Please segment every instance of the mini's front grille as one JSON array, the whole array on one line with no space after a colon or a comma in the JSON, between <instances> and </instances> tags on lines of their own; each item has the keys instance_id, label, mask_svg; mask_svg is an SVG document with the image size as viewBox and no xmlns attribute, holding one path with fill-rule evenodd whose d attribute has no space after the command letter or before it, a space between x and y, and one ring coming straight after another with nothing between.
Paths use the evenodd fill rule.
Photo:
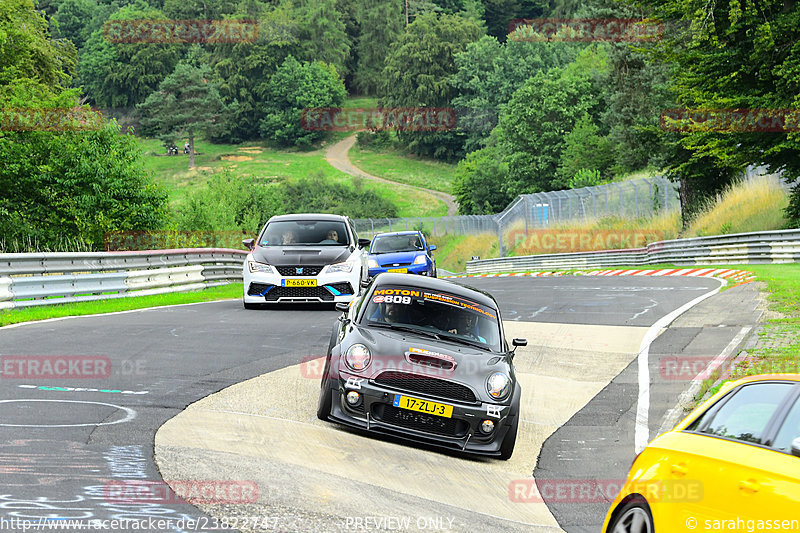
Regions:
<instances>
[{"instance_id":1,"label":"mini's front grille","mask_svg":"<svg viewBox=\"0 0 800 533\"><path fill-rule=\"evenodd\" d=\"M314 287L287 287L277 286L266 294L266 301L276 301L281 298L318 298L324 301L334 301L334 295L328 290L322 286Z\"/></svg>"},{"instance_id":2,"label":"mini's front grille","mask_svg":"<svg viewBox=\"0 0 800 533\"><path fill-rule=\"evenodd\" d=\"M323 267L324 266L311 266L305 265L301 266L275 266L281 276L287 277L294 276L315 276L319 274Z\"/></svg>"},{"instance_id":3,"label":"mini's front grille","mask_svg":"<svg viewBox=\"0 0 800 533\"><path fill-rule=\"evenodd\" d=\"M470 403L476 402L476 397L470 388L460 384L445 380L396 371L386 371L378 375L374 382L380 385L400 390L419 393L431 397L436 397L456 401Z\"/></svg>"},{"instance_id":4,"label":"mini's front grille","mask_svg":"<svg viewBox=\"0 0 800 533\"><path fill-rule=\"evenodd\" d=\"M260 296L264 294L264 292L275 286L271 284L254 283L250 283L248 290L248 295L253 296Z\"/></svg>"},{"instance_id":5,"label":"mini's front grille","mask_svg":"<svg viewBox=\"0 0 800 533\"><path fill-rule=\"evenodd\" d=\"M342 295L350 295L354 294L353 288L349 282L345 282L341 283L336 283L327 285Z\"/></svg>"},{"instance_id":6,"label":"mini's front grille","mask_svg":"<svg viewBox=\"0 0 800 533\"><path fill-rule=\"evenodd\" d=\"M391 405L381 403L372 405L372 414L375 419L385 423L423 432L432 433L452 437L461 437L465 436L469 428L468 422L453 418L448 418L397 408Z\"/></svg>"}]
</instances>

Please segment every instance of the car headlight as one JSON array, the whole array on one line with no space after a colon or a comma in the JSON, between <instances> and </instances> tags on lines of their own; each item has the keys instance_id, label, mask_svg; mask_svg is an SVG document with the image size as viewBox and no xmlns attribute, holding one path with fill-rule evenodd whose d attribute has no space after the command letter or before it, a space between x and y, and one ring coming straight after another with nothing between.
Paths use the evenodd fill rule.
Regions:
<instances>
[{"instance_id":1,"label":"car headlight","mask_svg":"<svg viewBox=\"0 0 800 533\"><path fill-rule=\"evenodd\" d=\"M418 255L415 259L413 263L413 264L418 265L426 264L427 263L427 259L425 255Z\"/></svg>"},{"instance_id":2,"label":"car headlight","mask_svg":"<svg viewBox=\"0 0 800 533\"><path fill-rule=\"evenodd\" d=\"M353 267L353 263L349 262L342 262L344 263L339 263L328 266L327 273L347 272L348 273L352 271Z\"/></svg>"},{"instance_id":3,"label":"car headlight","mask_svg":"<svg viewBox=\"0 0 800 533\"><path fill-rule=\"evenodd\" d=\"M369 350L364 344L354 344L347 349L345 356L345 362L350 369L356 371L362 371L368 367L371 361L371 355Z\"/></svg>"},{"instance_id":4,"label":"car headlight","mask_svg":"<svg viewBox=\"0 0 800 533\"><path fill-rule=\"evenodd\" d=\"M266 273L273 273L271 265L254 261L248 261L248 268L251 273L259 272Z\"/></svg>"},{"instance_id":5,"label":"car headlight","mask_svg":"<svg viewBox=\"0 0 800 533\"><path fill-rule=\"evenodd\" d=\"M491 397L498 400L505 398L510 391L511 385L509 377L500 372L495 372L488 377L487 382L487 390Z\"/></svg>"},{"instance_id":6,"label":"car headlight","mask_svg":"<svg viewBox=\"0 0 800 533\"><path fill-rule=\"evenodd\" d=\"M368 259L368 267L371 268L379 268L379 266L376 260L374 259Z\"/></svg>"}]
</instances>

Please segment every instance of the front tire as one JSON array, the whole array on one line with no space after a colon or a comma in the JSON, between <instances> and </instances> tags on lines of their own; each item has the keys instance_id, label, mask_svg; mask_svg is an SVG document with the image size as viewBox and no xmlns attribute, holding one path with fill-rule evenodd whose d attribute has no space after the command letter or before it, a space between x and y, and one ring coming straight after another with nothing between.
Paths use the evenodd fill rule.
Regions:
<instances>
[{"instance_id":1,"label":"front tire","mask_svg":"<svg viewBox=\"0 0 800 533\"><path fill-rule=\"evenodd\" d=\"M512 455L514 450L518 426L519 421L517 416L513 426L506 435L501 445L500 450L500 459L504 460L508 460Z\"/></svg>"},{"instance_id":2,"label":"front tire","mask_svg":"<svg viewBox=\"0 0 800 533\"><path fill-rule=\"evenodd\" d=\"M654 528L653 519L648 505L640 498L635 498L621 507L608 528L607 533L654 533Z\"/></svg>"},{"instance_id":3,"label":"front tire","mask_svg":"<svg viewBox=\"0 0 800 533\"><path fill-rule=\"evenodd\" d=\"M327 376L322 379L320 394L318 401L317 416L319 420L328 421L328 417L331 411L332 403L332 391L329 390L328 381Z\"/></svg>"},{"instance_id":4,"label":"front tire","mask_svg":"<svg viewBox=\"0 0 800 533\"><path fill-rule=\"evenodd\" d=\"M243 305L244 305L244 309L251 310L261 309L261 305L260 304L244 302Z\"/></svg>"}]
</instances>

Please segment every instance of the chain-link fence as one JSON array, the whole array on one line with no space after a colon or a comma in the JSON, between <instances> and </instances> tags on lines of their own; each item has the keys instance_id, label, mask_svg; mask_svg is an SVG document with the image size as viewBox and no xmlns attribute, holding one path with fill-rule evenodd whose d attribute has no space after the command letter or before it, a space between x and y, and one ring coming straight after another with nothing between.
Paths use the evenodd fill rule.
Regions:
<instances>
[{"instance_id":1,"label":"chain-link fence","mask_svg":"<svg viewBox=\"0 0 800 533\"><path fill-rule=\"evenodd\" d=\"M577 189L520 195L503 212L493 215L464 215L460 216L382 219L356 219L356 227L359 233L371 237L380 232L411 230L421 230L432 236L439 236L447 234L466 235L490 233L497 236L500 255L505 255L504 240L507 244L512 237L509 233L524 231L527 235L531 230L547 228L557 224L614 217L626 219L649 217L659 212L679 208L677 185L661 176L650 178L644 178Z\"/></svg>"}]
</instances>

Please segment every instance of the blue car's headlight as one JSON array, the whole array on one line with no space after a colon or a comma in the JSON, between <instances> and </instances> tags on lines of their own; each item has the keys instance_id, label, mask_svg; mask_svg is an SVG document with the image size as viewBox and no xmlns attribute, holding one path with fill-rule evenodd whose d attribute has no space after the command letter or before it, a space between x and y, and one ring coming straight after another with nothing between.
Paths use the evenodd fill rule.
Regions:
<instances>
[{"instance_id":1,"label":"blue car's headlight","mask_svg":"<svg viewBox=\"0 0 800 533\"><path fill-rule=\"evenodd\" d=\"M327 271L329 273L347 272L348 273L353 270L353 263L349 262L342 262L344 263L339 263L328 266Z\"/></svg>"},{"instance_id":2,"label":"blue car's headlight","mask_svg":"<svg viewBox=\"0 0 800 533\"><path fill-rule=\"evenodd\" d=\"M418 255L415 259L413 263L413 264L418 265L422 265L427 263L427 259L425 255Z\"/></svg>"},{"instance_id":3,"label":"blue car's headlight","mask_svg":"<svg viewBox=\"0 0 800 533\"><path fill-rule=\"evenodd\" d=\"M368 259L368 268L379 268L379 266L376 260L374 259Z\"/></svg>"}]
</instances>

